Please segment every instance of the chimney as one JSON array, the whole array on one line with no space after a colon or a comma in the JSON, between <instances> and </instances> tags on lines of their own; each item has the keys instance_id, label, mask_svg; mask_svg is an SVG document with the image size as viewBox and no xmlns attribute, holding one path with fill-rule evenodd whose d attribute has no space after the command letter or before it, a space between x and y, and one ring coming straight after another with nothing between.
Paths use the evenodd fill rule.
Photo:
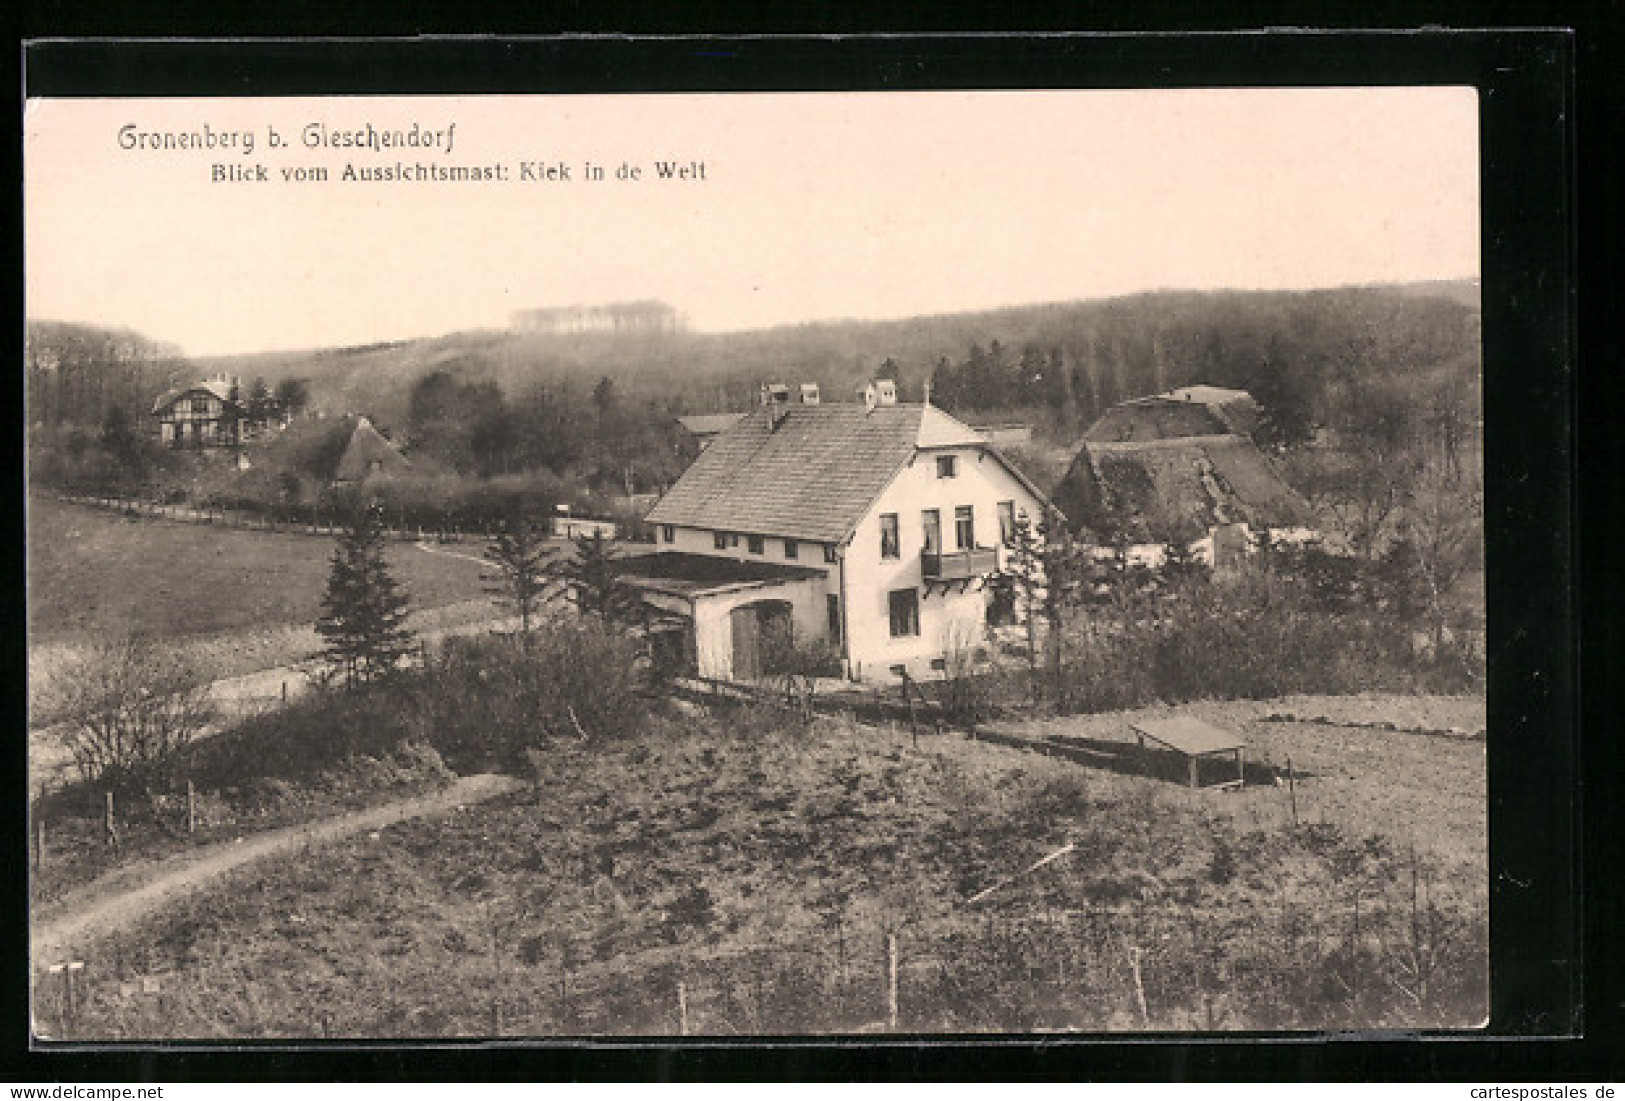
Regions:
<instances>
[{"instance_id":1,"label":"chimney","mask_svg":"<svg viewBox=\"0 0 1625 1101\"><path fill-rule=\"evenodd\" d=\"M787 413L790 395L789 387L781 383L763 384L761 388L761 404L768 409L768 423L770 428L776 428Z\"/></svg>"},{"instance_id":2,"label":"chimney","mask_svg":"<svg viewBox=\"0 0 1625 1101\"><path fill-rule=\"evenodd\" d=\"M877 404L877 390L874 382L872 381L863 386L860 390L862 396L868 412L872 412L875 408Z\"/></svg>"},{"instance_id":3,"label":"chimney","mask_svg":"<svg viewBox=\"0 0 1625 1101\"><path fill-rule=\"evenodd\" d=\"M802 383L799 388L801 405L815 405L820 404L820 391L817 383Z\"/></svg>"},{"instance_id":4,"label":"chimney","mask_svg":"<svg viewBox=\"0 0 1625 1101\"><path fill-rule=\"evenodd\" d=\"M897 393L895 379L877 379L874 383L876 405L891 406L897 404Z\"/></svg>"}]
</instances>

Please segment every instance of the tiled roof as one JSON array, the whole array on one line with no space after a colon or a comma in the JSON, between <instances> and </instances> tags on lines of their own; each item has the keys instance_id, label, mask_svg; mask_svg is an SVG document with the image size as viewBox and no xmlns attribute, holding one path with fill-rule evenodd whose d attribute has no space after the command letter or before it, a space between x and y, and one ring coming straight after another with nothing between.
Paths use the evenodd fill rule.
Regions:
<instances>
[{"instance_id":1,"label":"tiled roof","mask_svg":"<svg viewBox=\"0 0 1625 1101\"><path fill-rule=\"evenodd\" d=\"M1041 501L1045 498L1025 475L975 431L936 407L918 404L881 405L871 410L859 403L781 406L776 426L771 425L765 407L742 416L735 428L718 436L647 516L647 521L739 533L784 536L818 542L837 542L845 538L918 448L973 446L993 456Z\"/></svg>"},{"instance_id":2,"label":"tiled roof","mask_svg":"<svg viewBox=\"0 0 1625 1101\"><path fill-rule=\"evenodd\" d=\"M709 445L648 515L647 521L753 534L788 536L812 541L833 542L843 539L915 451L924 407L918 404L882 406L869 410L863 404L792 405L778 410L778 424L770 426L768 408L756 409Z\"/></svg>"}]
</instances>

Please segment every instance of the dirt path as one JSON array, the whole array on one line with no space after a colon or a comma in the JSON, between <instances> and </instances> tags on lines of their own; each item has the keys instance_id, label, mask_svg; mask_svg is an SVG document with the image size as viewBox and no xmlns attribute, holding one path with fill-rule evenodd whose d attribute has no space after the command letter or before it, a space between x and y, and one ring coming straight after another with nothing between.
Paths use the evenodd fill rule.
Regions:
<instances>
[{"instance_id":1,"label":"dirt path","mask_svg":"<svg viewBox=\"0 0 1625 1101\"><path fill-rule=\"evenodd\" d=\"M441 791L364 810L210 846L175 857L125 867L55 902L34 920L31 935L31 959L40 967L81 952L96 938L124 929L161 908L179 894L194 891L220 876L244 865L308 845L329 843L357 833L377 829L407 819L439 814L519 789L519 782L507 776L484 774L461 778Z\"/></svg>"}]
</instances>

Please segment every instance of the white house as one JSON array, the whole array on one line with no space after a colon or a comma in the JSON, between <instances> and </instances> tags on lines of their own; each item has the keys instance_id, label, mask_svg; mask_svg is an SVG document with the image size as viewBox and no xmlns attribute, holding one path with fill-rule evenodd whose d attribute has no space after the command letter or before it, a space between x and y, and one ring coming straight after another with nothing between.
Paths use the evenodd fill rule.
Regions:
<instances>
[{"instance_id":1,"label":"white house","mask_svg":"<svg viewBox=\"0 0 1625 1101\"><path fill-rule=\"evenodd\" d=\"M891 384L867 387L863 403L818 403L816 397L792 401L788 388L763 389L763 404L714 440L646 517L657 528L657 553L622 561L648 603L664 612L688 664L703 677L749 679L760 671L759 640L765 631L789 629L797 640L827 639L838 647L845 673L855 679L886 680L902 669L919 678L960 647L979 645L985 636L989 603L985 579L999 568L1017 513L1039 518L1050 506L1038 489L979 433L930 404L899 404Z\"/></svg>"}]
</instances>

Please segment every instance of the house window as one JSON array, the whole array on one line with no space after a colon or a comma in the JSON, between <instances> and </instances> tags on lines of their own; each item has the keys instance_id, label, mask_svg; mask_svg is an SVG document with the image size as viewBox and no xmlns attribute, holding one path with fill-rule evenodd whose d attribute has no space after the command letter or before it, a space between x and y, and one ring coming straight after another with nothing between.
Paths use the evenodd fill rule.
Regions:
<instances>
[{"instance_id":1,"label":"house window","mask_svg":"<svg viewBox=\"0 0 1625 1101\"><path fill-rule=\"evenodd\" d=\"M839 597L835 594L828 594L826 600L828 631L830 638L838 641L841 637L841 613Z\"/></svg>"},{"instance_id":2,"label":"house window","mask_svg":"<svg viewBox=\"0 0 1625 1101\"><path fill-rule=\"evenodd\" d=\"M667 524L661 526L661 530L662 538L665 543L673 543L675 540L675 529L674 525Z\"/></svg>"},{"instance_id":3,"label":"house window","mask_svg":"<svg viewBox=\"0 0 1625 1101\"><path fill-rule=\"evenodd\" d=\"M941 548L940 511L936 509L922 510L923 552L929 554L939 553Z\"/></svg>"},{"instance_id":4,"label":"house window","mask_svg":"<svg viewBox=\"0 0 1625 1101\"><path fill-rule=\"evenodd\" d=\"M957 457L953 455L938 456L936 460L937 478L952 478L956 476L957 470Z\"/></svg>"},{"instance_id":5,"label":"house window","mask_svg":"<svg viewBox=\"0 0 1625 1101\"><path fill-rule=\"evenodd\" d=\"M784 541L784 557L787 559L797 559L799 552L798 540L787 538Z\"/></svg>"},{"instance_id":6,"label":"house window","mask_svg":"<svg viewBox=\"0 0 1625 1101\"><path fill-rule=\"evenodd\" d=\"M210 410L209 398L198 396L190 399L190 412L197 414L208 414Z\"/></svg>"},{"instance_id":7,"label":"house window","mask_svg":"<svg viewBox=\"0 0 1625 1101\"><path fill-rule=\"evenodd\" d=\"M955 523L956 545L958 549L963 550L973 549L975 545L974 516L972 506L958 506L955 510Z\"/></svg>"},{"instance_id":8,"label":"house window","mask_svg":"<svg viewBox=\"0 0 1625 1101\"><path fill-rule=\"evenodd\" d=\"M714 549L724 550L728 548L729 543L727 534L722 532L716 532L714 535Z\"/></svg>"},{"instance_id":9,"label":"house window","mask_svg":"<svg viewBox=\"0 0 1625 1101\"><path fill-rule=\"evenodd\" d=\"M1013 501L1002 501L997 504L1000 539L1001 543L1006 546L1013 545L1015 537L1015 507Z\"/></svg>"},{"instance_id":10,"label":"house window","mask_svg":"<svg viewBox=\"0 0 1625 1101\"><path fill-rule=\"evenodd\" d=\"M911 637L920 635L918 598L917 590L910 588L888 592L888 600L891 637Z\"/></svg>"},{"instance_id":11,"label":"house window","mask_svg":"<svg viewBox=\"0 0 1625 1101\"><path fill-rule=\"evenodd\" d=\"M732 548L737 548L740 544L740 536L736 533L731 533L728 538L728 545Z\"/></svg>"},{"instance_id":12,"label":"house window","mask_svg":"<svg viewBox=\"0 0 1625 1101\"><path fill-rule=\"evenodd\" d=\"M765 541L763 537L758 535L749 535L747 538L747 548L750 553L755 554L763 554L765 551Z\"/></svg>"},{"instance_id":13,"label":"house window","mask_svg":"<svg viewBox=\"0 0 1625 1101\"><path fill-rule=\"evenodd\" d=\"M836 547L832 544L826 544L823 548L823 558L826 563L833 564L837 562L837 552Z\"/></svg>"},{"instance_id":14,"label":"house window","mask_svg":"<svg viewBox=\"0 0 1625 1101\"><path fill-rule=\"evenodd\" d=\"M896 559L900 557L899 525L898 514L881 514L880 519L881 549L881 558L886 559Z\"/></svg>"}]
</instances>

